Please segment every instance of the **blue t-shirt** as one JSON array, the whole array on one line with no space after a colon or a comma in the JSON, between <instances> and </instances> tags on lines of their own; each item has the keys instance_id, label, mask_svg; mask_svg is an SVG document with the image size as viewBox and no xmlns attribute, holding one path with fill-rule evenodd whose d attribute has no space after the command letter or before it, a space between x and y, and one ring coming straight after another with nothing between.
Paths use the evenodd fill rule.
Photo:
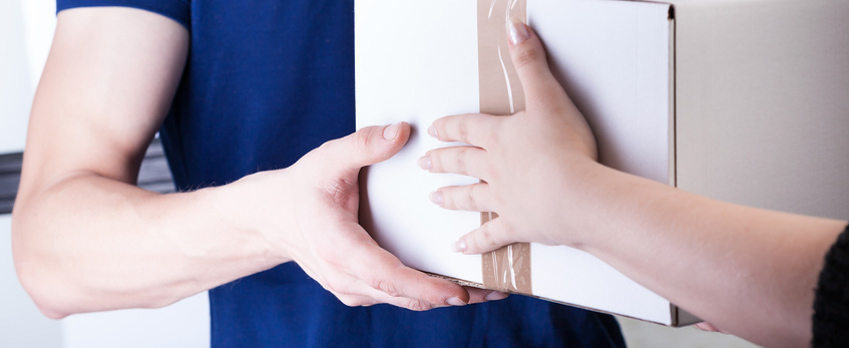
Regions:
<instances>
[{"instance_id":1,"label":"blue t-shirt","mask_svg":"<svg viewBox=\"0 0 849 348\"><path fill-rule=\"evenodd\" d=\"M297 0L58 0L58 10L84 6L125 6L143 9L172 18L188 29L191 39L187 64L169 115L160 131L178 189L187 190L226 184L257 171L284 168L321 143L354 132L354 72L353 1ZM612 317L520 296L485 304L414 312L386 305L348 308L303 272L297 264L291 262L210 290L213 347L525 347L542 346L565 347L624 347L619 328Z\"/></svg>"}]
</instances>

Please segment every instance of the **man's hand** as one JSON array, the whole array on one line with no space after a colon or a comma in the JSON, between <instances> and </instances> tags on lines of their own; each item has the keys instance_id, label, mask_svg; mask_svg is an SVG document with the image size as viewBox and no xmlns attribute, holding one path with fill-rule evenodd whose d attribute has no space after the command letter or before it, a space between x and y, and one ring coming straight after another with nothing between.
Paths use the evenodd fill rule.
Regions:
<instances>
[{"instance_id":1,"label":"man's hand","mask_svg":"<svg viewBox=\"0 0 849 348\"><path fill-rule=\"evenodd\" d=\"M360 168L388 159L401 149L410 135L409 125L402 123L384 127L367 127L349 136L328 142L307 154L291 167L280 171L255 174L243 181L251 186L253 193L278 203L274 210L266 209L246 213L267 230L271 242L280 246L280 253L295 261L315 280L349 306L364 306L385 303L414 310L423 310L450 305L460 306L472 302L482 302L488 294L490 299L503 298L501 294L475 289L468 290L449 281L432 277L405 266L394 256L379 246L358 223L358 176Z\"/></svg>"}]
</instances>

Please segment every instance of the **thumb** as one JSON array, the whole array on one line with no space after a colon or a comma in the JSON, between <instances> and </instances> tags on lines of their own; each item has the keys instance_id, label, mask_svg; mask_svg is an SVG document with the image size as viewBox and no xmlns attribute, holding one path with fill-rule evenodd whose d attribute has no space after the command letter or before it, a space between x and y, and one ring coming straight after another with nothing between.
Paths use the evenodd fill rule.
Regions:
<instances>
[{"instance_id":1,"label":"thumb","mask_svg":"<svg viewBox=\"0 0 849 348\"><path fill-rule=\"evenodd\" d=\"M361 168L390 158L403 148L410 135L410 126L403 122L385 126L373 126L365 127L348 136L325 143L321 148L327 163L332 163L333 167L345 173L358 173Z\"/></svg>"},{"instance_id":2,"label":"thumb","mask_svg":"<svg viewBox=\"0 0 849 348\"><path fill-rule=\"evenodd\" d=\"M512 19L507 22L507 33L512 61L524 89L525 100L528 108L549 105L553 102L561 99L565 92L552 74L548 64L545 51L539 38L528 26L517 19Z\"/></svg>"}]
</instances>

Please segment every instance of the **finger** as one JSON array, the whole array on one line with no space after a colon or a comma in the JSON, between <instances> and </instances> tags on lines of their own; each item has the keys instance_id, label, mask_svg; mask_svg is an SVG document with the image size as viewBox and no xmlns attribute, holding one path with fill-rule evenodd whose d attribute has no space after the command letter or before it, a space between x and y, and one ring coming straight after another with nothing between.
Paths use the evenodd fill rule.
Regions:
<instances>
[{"instance_id":1,"label":"finger","mask_svg":"<svg viewBox=\"0 0 849 348\"><path fill-rule=\"evenodd\" d=\"M518 20L514 19L507 22L507 28L511 58L523 88L528 109L541 106L554 105L565 98L565 92L553 75L548 64L545 51L539 38L528 26Z\"/></svg>"},{"instance_id":2,"label":"finger","mask_svg":"<svg viewBox=\"0 0 849 348\"><path fill-rule=\"evenodd\" d=\"M453 141L460 142L484 148L488 148L492 146L495 139L494 135L501 120L500 116L495 116L483 114L463 114L443 117L435 121L428 130L429 135L443 141Z\"/></svg>"},{"instance_id":3,"label":"finger","mask_svg":"<svg viewBox=\"0 0 849 348\"><path fill-rule=\"evenodd\" d=\"M360 282L361 288L356 291L359 294L342 294L334 293L335 296L344 304L350 307L366 307L383 303L415 311L423 311L447 305L438 306L421 300L402 297L394 297L370 287L364 283Z\"/></svg>"},{"instance_id":4,"label":"finger","mask_svg":"<svg viewBox=\"0 0 849 348\"><path fill-rule=\"evenodd\" d=\"M376 303L384 303L403 308L415 311L423 311L441 307L450 306L449 304L435 304L419 299L404 297L394 297L374 289L369 290L374 292L373 297Z\"/></svg>"},{"instance_id":5,"label":"finger","mask_svg":"<svg viewBox=\"0 0 849 348\"><path fill-rule=\"evenodd\" d=\"M379 303L383 303L370 296L356 295L333 293L340 301L347 306L352 307L368 307Z\"/></svg>"},{"instance_id":6,"label":"finger","mask_svg":"<svg viewBox=\"0 0 849 348\"><path fill-rule=\"evenodd\" d=\"M494 206L488 184L484 183L462 186L452 186L440 188L430 196L431 201L443 208L451 210L458 210L478 212L489 212L497 210Z\"/></svg>"},{"instance_id":7,"label":"finger","mask_svg":"<svg viewBox=\"0 0 849 348\"><path fill-rule=\"evenodd\" d=\"M716 332L726 334L728 333L707 322L702 322L694 325L695 327L704 331L711 332Z\"/></svg>"},{"instance_id":8,"label":"finger","mask_svg":"<svg viewBox=\"0 0 849 348\"><path fill-rule=\"evenodd\" d=\"M486 180L489 172L489 166L486 160L486 151L480 148L471 146L456 146L432 150L419 160L419 166L433 173L452 173L469 176Z\"/></svg>"},{"instance_id":9,"label":"finger","mask_svg":"<svg viewBox=\"0 0 849 348\"><path fill-rule=\"evenodd\" d=\"M376 289L365 283L361 279L357 279L349 275L339 274L334 286L324 288L332 293L344 304L350 307L357 307L361 306L366 307L378 304L384 303L416 311L422 311L431 309L440 306L416 299L393 296Z\"/></svg>"},{"instance_id":10,"label":"finger","mask_svg":"<svg viewBox=\"0 0 849 348\"><path fill-rule=\"evenodd\" d=\"M358 173L361 168L388 159L401 150L408 139L410 134L410 126L403 122L385 126L373 126L365 127L352 134L342 138L327 142L315 151L320 152L323 163L327 164L328 170L333 171L339 176Z\"/></svg>"},{"instance_id":11,"label":"finger","mask_svg":"<svg viewBox=\"0 0 849 348\"><path fill-rule=\"evenodd\" d=\"M462 287L446 280L432 277L403 265L398 258L380 247L375 243L370 243L354 250L350 256L350 260L359 260L348 269L350 273L368 286L389 296L421 301L429 304L434 307L449 305L463 305L468 303L469 295Z\"/></svg>"},{"instance_id":12,"label":"finger","mask_svg":"<svg viewBox=\"0 0 849 348\"><path fill-rule=\"evenodd\" d=\"M479 254L495 250L507 245L517 242L525 242L510 235L509 230L499 217L489 221L473 231L461 237L458 241L454 243L454 251L466 254Z\"/></svg>"},{"instance_id":13,"label":"finger","mask_svg":"<svg viewBox=\"0 0 849 348\"><path fill-rule=\"evenodd\" d=\"M481 303L491 301L495 301L505 299L509 295L498 291L476 288L472 287L464 287L470 295L469 304L477 303Z\"/></svg>"}]
</instances>

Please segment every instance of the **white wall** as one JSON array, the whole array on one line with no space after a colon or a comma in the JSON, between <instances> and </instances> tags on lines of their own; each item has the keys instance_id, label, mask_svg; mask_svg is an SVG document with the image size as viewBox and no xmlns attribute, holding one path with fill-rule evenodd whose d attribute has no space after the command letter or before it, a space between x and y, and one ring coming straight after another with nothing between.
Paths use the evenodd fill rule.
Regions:
<instances>
[{"instance_id":1,"label":"white wall","mask_svg":"<svg viewBox=\"0 0 849 348\"><path fill-rule=\"evenodd\" d=\"M89 348L134 347L209 347L209 335L208 299L205 292L163 309L153 310L129 310L77 315L58 321L48 319L40 313L18 282L13 266L11 248L11 216L0 214L0 347L16 348L41 347ZM23 151L27 122L33 95L48 53L55 25L55 0L0 0L0 154Z\"/></svg>"},{"instance_id":2,"label":"white wall","mask_svg":"<svg viewBox=\"0 0 849 348\"><path fill-rule=\"evenodd\" d=\"M12 261L10 231L11 219L9 215L0 215L0 347L21 348L60 347L62 340L60 322L48 319L40 313L19 284L16 277Z\"/></svg>"},{"instance_id":3,"label":"white wall","mask_svg":"<svg viewBox=\"0 0 849 348\"><path fill-rule=\"evenodd\" d=\"M76 315L61 320L64 337L63 348L109 348L113 347L134 348L160 347L165 348L202 348L210 346L209 331L208 301L207 292L183 300L166 308L151 310L138 309Z\"/></svg>"},{"instance_id":4,"label":"white wall","mask_svg":"<svg viewBox=\"0 0 849 348\"><path fill-rule=\"evenodd\" d=\"M0 74L0 153L16 152L23 149L27 121L33 94L49 49L55 24L55 3L50 0L5 0L0 3Z\"/></svg>"},{"instance_id":5,"label":"white wall","mask_svg":"<svg viewBox=\"0 0 849 348\"><path fill-rule=\"evenodd\" d=\"M0 154L20 151L24 148L25 131L33 92L51 40L55 20L52 14L54 6L51 0L5 0L0 3ZM17 280L12 260L11 245L11 219L9 215L0 215L0 347L61 347L61 322L48 319L39 312Z\"/></svg>"}]
</instances>

